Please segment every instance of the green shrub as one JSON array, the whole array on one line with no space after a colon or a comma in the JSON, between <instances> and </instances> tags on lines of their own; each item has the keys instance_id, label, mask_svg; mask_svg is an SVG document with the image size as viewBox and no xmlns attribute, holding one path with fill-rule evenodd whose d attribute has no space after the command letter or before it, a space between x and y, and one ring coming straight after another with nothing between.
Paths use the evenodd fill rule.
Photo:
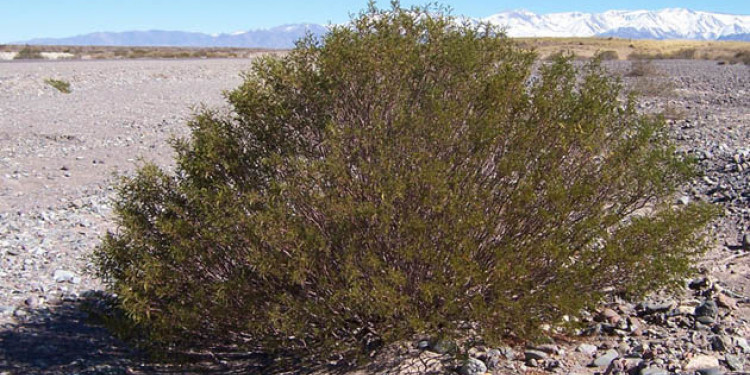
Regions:
<instances>
[{"instance_id":1,"label":"green shrub","mask_svg":"<svg viewBox=\"0 0 750 375\"><path fill-rule=\"evenodd\" d=\"M131 319L150 333L155 341L178 346L224 343L270 352L296 353L316 361L356 357L391 342L423 333L451 338L469 321L488 344L510 337L533 338L542 324L559 322L562 316L595 304L608 293L638 293L670 284L688 271L691 257L703 248L699 231L714 214L706 205L670 206L674 188L692 175L689 163L678 159L668 142L663 121L637 114L633 99L619 102L620 88L595 61L578 70L568 57L540 67L536 78L531 78L535 56L516 47L508 38L490 27L461 25L431 8L402 9L396 4L388 11L371 8L346 27L336 27L321 39L306 38L285 56L257 58L241 86L227 94L232 113L204 110L190 121L191 137L175 141L176 172L169 173L150 163L122 181L115 207L118 230L107 234L95 255L98 269Z\"/></svg>"},{"instance_id":2,"label":"green shrub","mask_svg":"<svg viewBox=\"0 0 750 375\"><path fill-rule=\"evenodd\" d=\"M67 94L71 92L70 83L66 81L49 78L48 78L44 80L45 83L58 90L59 92Z\"/></svg>"}]
</instances>

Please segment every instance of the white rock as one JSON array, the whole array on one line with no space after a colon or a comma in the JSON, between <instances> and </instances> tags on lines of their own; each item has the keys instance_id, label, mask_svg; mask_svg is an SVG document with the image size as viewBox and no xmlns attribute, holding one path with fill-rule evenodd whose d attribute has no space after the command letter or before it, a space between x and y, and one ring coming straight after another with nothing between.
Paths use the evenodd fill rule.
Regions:
<instances>
[{"instance_id":1,"label":"white rock","mask_svg":"<svg viewBox=\"0 0 750 375\"><path fill-rule=\"evenodd\" d=\"M696 371L702 369L716 368L720 366L718 358L712 356L706 355L697 355L690 359L683 369L686 371Z\"/></svg>"},{"instance_id":2,"label":"white rock","mask_svg":"<svg viewBox=\"0 0 750 375\"><path fill-rule=\"evenodd\" d=\"M65 270L56 270L54 273L53 277L55 281L55 282L60 283L67 282L74 283L75 279L77 279L77 278L73 272Z\"/></svg>"}]
</instances>

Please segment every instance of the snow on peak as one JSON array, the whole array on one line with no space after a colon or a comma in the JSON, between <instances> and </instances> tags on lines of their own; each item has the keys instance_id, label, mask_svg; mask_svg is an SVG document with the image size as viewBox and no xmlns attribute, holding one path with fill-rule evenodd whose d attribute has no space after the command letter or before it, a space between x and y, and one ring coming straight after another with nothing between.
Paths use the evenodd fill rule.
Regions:
<instances>
[{"instance_id":1,"label":"snow on peak","mask_svg":"<svg viewBox=\"0 0 750 375\"><path fill-rule=\"evenodd\" d=\"M574 37L611 36L645 38L677 38L710 40L734 34L750 32L750 16L712 13L679 8L669 8L656 11L637 10L633 11L612 10L601 13L566 12L539 15L525 10L506 11L488 17L481 20L506 28L509 37Z\"/></svg>"}]
</instances>

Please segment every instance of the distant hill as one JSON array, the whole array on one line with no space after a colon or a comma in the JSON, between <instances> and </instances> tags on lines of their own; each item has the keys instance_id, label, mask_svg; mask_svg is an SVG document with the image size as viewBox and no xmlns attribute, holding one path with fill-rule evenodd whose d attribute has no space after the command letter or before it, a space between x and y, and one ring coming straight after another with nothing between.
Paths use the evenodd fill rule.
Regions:
<instances>
[{"instance_id":1,"label":"distant hill","mask_svg":"<svg viewBox=\"0 0 750 375\"><path fill-rule=\"evenodd\" d=\"M115 32L100 32L64 38L42 38L19 42L15 44L47 45L81 45L104 46L162 46L185 47L247 47L280 49L293 47L295 41L305 36L308 32L314 35L319 35L327 31L326 27L314 24L296 24L292 25L285 25L269 29L255 30L226 34L211 35L202 33L177 31L164 31L160 30Z\"/></svg>"},{"instance_id":2,"label":"distant hill","mask_svg":"<svg viewBox=\"0 0 750 375\"><path fill-rule=\"evenodd\" d=\"M741 33L739 34L733 34L720 37L718 40L735 41L750 41L750 33Z\"/></svg>"},{"instance_id":3,"label":"distant hill","mask_svg":"<svg viewBox=\"0 0 750 375\"><path fill-rule=\"evenodd\" d=\"M598 13L567 12L540 15L522 10L502 12L488 17L473 20L477 22L486 22L506 28L509 36L516 37L611 37L631 39L677 39L750 41L750 16L713 13L677 8L655 11L624 11L614 10ZM195 47L250 47L283 49L293 47L295 41L309 33L320 35L327 31L327 27L315 24L292 24L272 28L214 35L193 32L153 30L149 31L102 32L64 38L46 38L17 42L17 44L62 45L156 46Z\"/></svg>"}]
</instances>

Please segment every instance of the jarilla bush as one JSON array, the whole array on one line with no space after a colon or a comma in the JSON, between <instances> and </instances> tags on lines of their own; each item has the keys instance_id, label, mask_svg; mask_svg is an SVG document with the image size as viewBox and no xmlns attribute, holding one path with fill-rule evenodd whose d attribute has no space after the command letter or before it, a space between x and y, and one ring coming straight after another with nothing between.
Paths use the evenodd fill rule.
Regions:
<instances>
[{"instance_id":1,"label":"jarilla bush","mask_svg":"<svg viewBox=\"0 0 750 375\"><path fill-rule=\"evenodd\" d=\"M431 8L401 9L397 3L387 11L370 8L346 27L336 27L321 39L305 38L287 56L257 58L241 86L227 95L232 113L206 110L192 118L190 138L175 141L176 171L171 174L149 163L121 183L116 204L117 231L108 234L96 253L99 272L118 296L123 309L158 342L180 345L210 345L217 342L295 352L317 361L337 354L349 359L376 347L420 333L452 337L462 322L472 322L488 344L510 337L533 338L542 323L553 323L592 304L608 293L636 294L671 283L689 270L690 258L702 249L700 231L714 213L703 204L673 207L669 199L676 187L692 174L689 162L677 158L667 139L663 121L637 114L632 100L620 101L620 84L609 79L596 62L578 70L564 56L540 67L536 79L530 79L535 56L518 48L501 33L488 26L463 25Z\"/></svg>"}]
</instances>

